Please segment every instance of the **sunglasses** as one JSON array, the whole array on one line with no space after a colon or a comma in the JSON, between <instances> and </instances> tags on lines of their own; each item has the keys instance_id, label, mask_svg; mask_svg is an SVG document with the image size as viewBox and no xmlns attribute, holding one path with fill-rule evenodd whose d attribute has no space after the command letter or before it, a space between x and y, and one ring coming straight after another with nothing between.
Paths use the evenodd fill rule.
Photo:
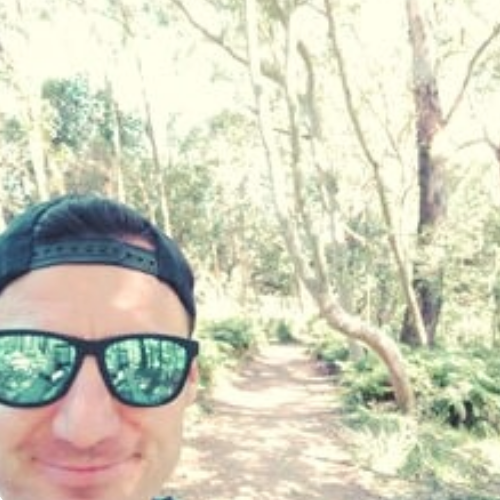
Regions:
<instances>
[{"instance_id":1,"label":"sunglasses","mask_svg":"<svg viewBox=\"0 0 500 500\"><path fill-rule=\"evenodd\" d=\"M34 408L50 404L63 397L69 390L87 356L95 356L102 377L110 393L118 400L127 405L137 407L154 407L167 404L177 397L185 385L192 362L199 352L198 341L164 334L147 333L122 335L98 340L88 340L50 332L25 329L0 330L0 403L13 407Z\"/></svg>"}]
</instances>

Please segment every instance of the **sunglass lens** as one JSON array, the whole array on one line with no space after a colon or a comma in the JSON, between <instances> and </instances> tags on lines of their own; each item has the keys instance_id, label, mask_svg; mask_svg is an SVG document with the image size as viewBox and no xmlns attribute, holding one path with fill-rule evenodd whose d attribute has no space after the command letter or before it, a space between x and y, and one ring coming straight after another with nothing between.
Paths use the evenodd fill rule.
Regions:
<instances>
[{"instance_id":1,"label":"sunglass lens","mask_svg":"<svg viewBox=\"0 0 500 500\"><path fill-rule=\"evenodd\" d=\"M64 340L54 337L20 332L0 336L0 401L6 404L19 407L44 405L58 398L66 389L75 364L76 352L74 348Z\"/></svg>"},{"instance_id":2,"label":"sunglass lens","mask_svg":"<svg viewBox=\"0 0 500 500\"><path fill-rule=\"evenodd\" d=\"M186 378L189 362L189 357L185 348L181 345L166 339L144 336L140 338L122 339L109 345L106 350L104 359L108 378L113 391L119 399L128 404L136 406L155 406L167 403L176 397L182 388Z\"/></svg>"}]
</instances>

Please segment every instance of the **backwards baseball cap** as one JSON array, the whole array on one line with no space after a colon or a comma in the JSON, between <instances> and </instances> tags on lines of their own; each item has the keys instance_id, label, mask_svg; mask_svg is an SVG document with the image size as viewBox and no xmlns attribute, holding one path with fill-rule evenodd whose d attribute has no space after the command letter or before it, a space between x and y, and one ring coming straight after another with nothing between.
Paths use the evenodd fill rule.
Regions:
<instances>
[{"instance_id":1,"label":"backwards baseball cap","mask_svg":"<svg viewBox=\"0 0 500 500\"><path fill-rule=\"evenodd\" d=\"M175 242L151 223L128 207L110 200L94 198L105 204L105 211L109 211L110 207L114 207L118 213L123 210L136 217L144 227L145 239L153 244L154 249L150 250L124 241L129 236L138 236L126 228L122 228L122 238L116 236L117 230L107 232L105 228L96 232L85 232L80 233L76 230L50 238L38 236L40 232L40 223L47 214L64 204L78 203L79 197L65 196L53 200L34 205L15 218L0 236L0 292L14 280L33 270L63 264L96 264L117 266L137 270L155 277L171 287L178 297L188 313L194 326L196 314L194 294L194 278L190 266ZM76 218L75 225L79 225Z\"/></svg>"}]
</instances>

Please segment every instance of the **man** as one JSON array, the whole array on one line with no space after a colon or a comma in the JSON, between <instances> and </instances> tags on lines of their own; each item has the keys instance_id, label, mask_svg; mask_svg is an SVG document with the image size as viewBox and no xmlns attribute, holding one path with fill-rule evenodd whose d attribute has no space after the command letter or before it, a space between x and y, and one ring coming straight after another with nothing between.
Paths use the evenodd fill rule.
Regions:
<instances>
[{"instance_id":1,"label":"man","mask_svg":"<svg viewBox=\"0 0 500 500\"><path fill-rule=\"evenodd\" d=\"M177 462L181 444L184 409L194 400L197 380L196 357L199 345L191 337L195 321L193 278L189 265L172 240L132 209L107 199L88 196L66 196L33 207L14 220L0 238L0 496L3 500L150 500L160 494L162 486Z\"/></svg>"}]
</instances>

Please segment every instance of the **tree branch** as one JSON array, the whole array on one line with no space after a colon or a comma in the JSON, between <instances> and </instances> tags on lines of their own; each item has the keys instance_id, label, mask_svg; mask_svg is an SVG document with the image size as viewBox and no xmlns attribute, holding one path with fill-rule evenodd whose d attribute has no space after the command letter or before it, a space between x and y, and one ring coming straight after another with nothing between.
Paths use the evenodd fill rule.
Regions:
<instances>
[{"instance_id":1,"label":"tree branch","mask_svg":"<svg viewBox=\"0 0 500 500\"><path fill-rule=\"evenodd\" d=\"M179 0L171 0L174 5L180 10L189 23L201 33L209 40L217 45L231 56L231 58L243 65L248 66L248 61L224 42L224 37L223 33L218 34L211 31L195 18L195 17L185 5L183 1Z\"/></svg>"},{"instance_id":2,"label":"tree branch","mask_svg":"<svg viewBox=\"0 0 500 500\"><path fill-rule=\"evenodd\" d=\"M372 167L377 188L377 192L380 202L383 216L388 232L388 241L397 264L403 290L411 311L422 345L426 345L426 334L422 316L419 310L415 294L412 288L409 274L406 267L404 255L396 235L390 205L385 193L385 188L381 173L381 165L372 152L368 144L357 113L349 84L343 55L337 39L337 30L331 0L324 0L328 23L329 35L334 56L338 67L341 86L347 110L355 135L368 163Z\"/></svg>"},{"instance_id":3,"label":"tree branch","mask_svg":"<svg viewBox=\"0 0 500 500\"><path fill-rule=\"evenodd\" d=\"M231 57L235 61L247 68L250 63L247 58L240 54L224 41L224 33L216 33L210 30L195 18L191 11L185 6L183 0L170 0L181 12L189 23L207 39L219 47ZM261 63L261 74L270 80L280 85L284 85L284 78L274 65L267 64L264 60Z\"/></svg>"},{"instance_id":4,"label":"tree branch","mask_svg":"<svg viewBox=\"0 0 500 500\"><path fill-rule=\"evenodd\" d=\"M500 33L500 24L496 24L489 36L479 45L468 64L466 73L459 91L449 111L444 119L444 125L448 124L454 114L462 101L472 76L473 71L480 58L487 49L493 42Z\"/></svg>"}]
</instances>

